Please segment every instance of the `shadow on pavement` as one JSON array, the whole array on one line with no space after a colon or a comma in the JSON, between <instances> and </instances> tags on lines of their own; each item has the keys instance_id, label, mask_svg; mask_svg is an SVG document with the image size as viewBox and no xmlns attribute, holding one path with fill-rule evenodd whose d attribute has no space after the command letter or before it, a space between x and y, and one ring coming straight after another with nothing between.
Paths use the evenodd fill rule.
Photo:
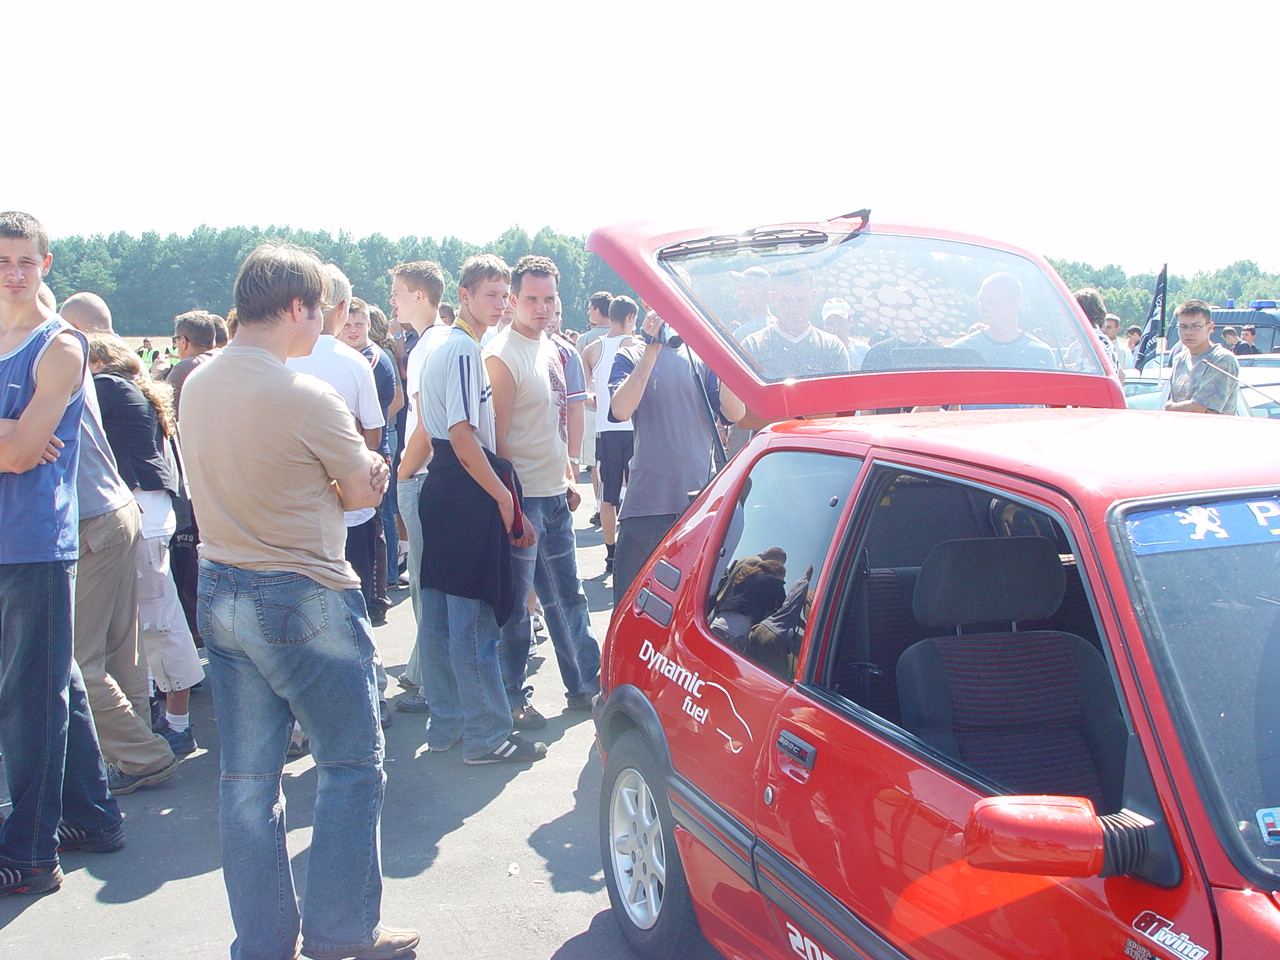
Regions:
<instances>
[{"instance_id":1,"label":"shadow on pavement","mask_svg":"<svg viewBox=\"0 0 1280 960\"><path fill-rule=\"evenodd\" d=\"M596 893L604 889L597 825L601 776L601 762L593 742L573 792L574 807L559 817L539 827L530 835L530 845L544 858L554 892L575 891Z\"/></svg>"},{"instance_id":2,"label":"shadow on pavement","mask_svg":"<svg viewBox=\"0 0 1280 960\"><path fill-rule=\"evenodd\" d=\"M388 785L382 820L383 873L387 878L415 877L430 868L439 854L439 843L496 799L516 778L530 770L530 764L465 765L459 747L444 753L428 753L423 743L425 717L397 715L395 724L386 732ZM570 727L591 720L586 713L566 713L548 718L548 728L530 734L530 738L544 741L552 751ZM315 793L313 789L304 796L309 809Z\"/></svg>"},{"instance_id":3,"label":"shadow on pavement","mask_svg":"<svg viewBox=\"0 0 1280 960\"><path fill-rule=\"evenodd\" d=\"M587 930L569 939L551 956L551 960L631 960L635 956L626 943L610 911L604 910L594 916Z\"/></svg>"}]
</instances>

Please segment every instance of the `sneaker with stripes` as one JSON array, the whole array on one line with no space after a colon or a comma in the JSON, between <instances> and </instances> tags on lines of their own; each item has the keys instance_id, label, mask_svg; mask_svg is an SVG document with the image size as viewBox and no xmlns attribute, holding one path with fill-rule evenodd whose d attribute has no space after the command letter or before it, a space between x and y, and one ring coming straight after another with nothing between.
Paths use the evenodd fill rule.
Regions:
<instances>
[{"instance_id":1,"label":"sneaker with stripes","mask_svg":"<svg viewBox=\"0 0 1280 960\"><path fill-rule=\"evenodd\" d=\"M492 752L476 758L464 758L464 763L474 765L513 762L526 762L538 760L547 754L547 745L542 742L528 742L513 732Z\"/></svg>"},{"instance_id":2,"label":"sneaker with stripes","mask_svg":"<svg viewBox=\"0 0 1280 960\"><path fill-rule=\"evenodd\" d=\"M65 852L77 850L94 853L106 853L118 850L125 845L125 836L123 824L119 823L100 831L90 831L64 820L59 823L57 828L58 852Z\"/></svg>"},{"instance_id":3,"label":"sneaker with stripes","mask_svg":"<svg viewBox=\"0 0 1280 960\"><path fill-rule=\"evenodd\" d=\"M63 879L62 871L58 865L50 867L20 867L0 866L0 896L12 894L42 894L56 891L60 886Z\"/></svg>"}]
</instances>

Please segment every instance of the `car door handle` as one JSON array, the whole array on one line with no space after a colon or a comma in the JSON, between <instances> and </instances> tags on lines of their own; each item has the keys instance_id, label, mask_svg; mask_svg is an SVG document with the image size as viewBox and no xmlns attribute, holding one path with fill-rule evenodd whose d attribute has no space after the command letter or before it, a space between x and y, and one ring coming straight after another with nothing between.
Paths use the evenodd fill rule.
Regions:
<instances>
[{"instance_id":1,"label":"car door handle","mask_svg":"<svg viewBox=\"0 0 1280 960\"><path fill-rule=\"evenodd\" d=\"M812 770L816 757L816 748L793 734L784 731L779 734L776 744L778 749L806 770Z\"/></svg>"}]
</instances>

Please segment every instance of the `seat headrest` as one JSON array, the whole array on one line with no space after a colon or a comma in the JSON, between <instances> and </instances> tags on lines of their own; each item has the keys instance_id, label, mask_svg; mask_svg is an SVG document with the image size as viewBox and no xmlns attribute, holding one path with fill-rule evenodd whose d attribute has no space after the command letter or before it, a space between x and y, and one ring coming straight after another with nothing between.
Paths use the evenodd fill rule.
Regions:
<instances>
[{"instance_id":1,"label":"seat headrest","mask_svg":"<svg viewBox=\"0 0 1280 960\"><path fill-rule=\"evenodd\" d=\"M936 544L921 567L913 598L914 617L924 625L952 627L978 623L1001 623L1048 618L1056 611L1064 596L1065 576L1055 545L1044 537L1024 537L951 540Z\"/></svg>"}]
</instances>

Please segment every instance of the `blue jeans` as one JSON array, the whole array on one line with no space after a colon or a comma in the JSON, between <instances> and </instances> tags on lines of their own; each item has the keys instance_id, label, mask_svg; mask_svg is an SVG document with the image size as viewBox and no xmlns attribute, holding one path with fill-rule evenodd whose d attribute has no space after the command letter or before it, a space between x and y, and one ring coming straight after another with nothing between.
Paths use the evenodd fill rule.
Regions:
<instances>
[{"instance_id":1,"label":"blue jeans","mask_svg":"<svg viewBox=\"0 0 1280 960\"><path fill-rule=\"evenodd\" d=\"M56 831L60 818L91 831L106 830L123 820L116 801L108 792L105 770L80 673L72 658L72 607L74 562L53 561L0 565L0 744L12 809L0 829L0 864L21 867L47 867L58 863Z\"/></svg>"},{"instance_id":2,"label":"blue jeans","mask_svg":"<svg viewBox=\"0 0 1280 960\"><path fill-rule=\"evenodd\" d=\"M231 948L232 960L280 960L294 956L299 928L307 947L355 948L369 944L378 934L381 901L380 818L384 792L383 747L373 669L374 644L360 590L335 591L297 573L254 571L200 560L198 618L208 654L221 743L220 830L224 878L237 937ZM317 771L317 788L301 923L286 843L285 802L280 779L294 718L309 736Z\"/></svg>"},{"instance_id":3,"label":"blue jeans","mask_svg":"<svg viewBox=\"0 0 1280 960\"><path fill-rule=\"evenodd\" d=\"M405 505L401 513L408 537L409 551L407 568L410 582L409 591L418 631L417 638L406 667L405 674L412 683L422 686L420 651L423 647L420 572L422 548L422 531L418 507L420 491L427 474L423 473L397 483L397 503Z\"/></svg>"},{"instance_id":4,"label":"blue jeans","mask_svg":"<svg viewBox=\"0 0 1280 960\"><path fill-rule=\"evenodd\" d=\"M398 482L391 482L388 487L382 503L382 515L386 545L387 562L386 569L386 584L388 588L398 586L398 534L396 524L396 517L398 513ZM393 481L399 461L398 439L393 421L388 424L386 433L388 445L393 452L391 467Z\"/></svg>"},{"instance_id":5,"label":"blue jeans","mask_svg":"<svg viewBox=\"0 0 1280 960\"><path fill-rule=\"evenodd\" d=\"M443 750L462 740L464 759L476 759L495 750L512 731L512 717L502 686L502 674L498 659L499 631L492 607L482 601L450 595L431 588L423 588L418 638L424 696L432 709L425 736L429 747Z\"/></svg>"},{"instance_id":6,"label":"blue jeans","mask_svg":"<svg viewBox=\"0 0 1280 960\"><path fill-rule=\"evenodd\" d=\"M532 640L532 629L526 601L532 586L543 607L546 626L554 648L567 697L596 694L599 688L600 648L590 623L587 601L578 574L572 518L564 495L548 497L523 497L522 505L525 517L538 536L534 546L512 549L515 608L511 618L502 628L502 661L505 690L512 707L524 703L530 690L524 682Z\"/></svg>"}]
</instances>

